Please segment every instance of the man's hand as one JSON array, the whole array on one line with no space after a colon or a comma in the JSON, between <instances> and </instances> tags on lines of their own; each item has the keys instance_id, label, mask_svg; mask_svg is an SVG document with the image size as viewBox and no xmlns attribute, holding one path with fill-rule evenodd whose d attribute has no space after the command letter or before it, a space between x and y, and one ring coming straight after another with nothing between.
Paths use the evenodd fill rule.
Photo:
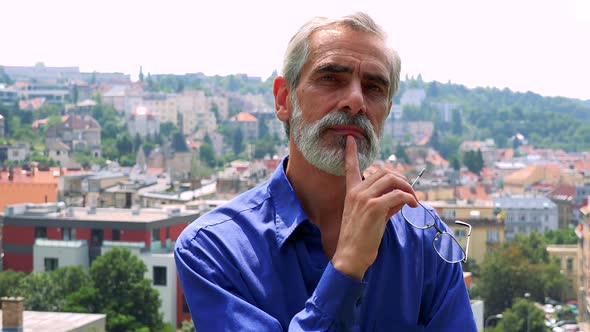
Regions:
<instances>
[{"instance_id":1,"label":"man's hand","mask_svg":"<svg viewBox=\"0 0 590 332\"><path fill-rule=\"evenodd\" d=\"M404 176L398 173L381 169L362 182L356 143L352 136L347 136L345 155L346 197L337 248L331 262L335 268L353 278L361 280L369 266L375 261L382 237L388 220L406 204L414 207L418 206L414 191Z\"/></svg>"}]
</instances>

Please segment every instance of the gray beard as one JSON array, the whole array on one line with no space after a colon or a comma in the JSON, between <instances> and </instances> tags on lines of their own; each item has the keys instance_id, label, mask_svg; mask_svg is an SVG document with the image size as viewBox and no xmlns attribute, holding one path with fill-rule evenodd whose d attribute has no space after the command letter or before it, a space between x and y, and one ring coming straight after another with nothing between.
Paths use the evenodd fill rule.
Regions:
<instances>
[{"instance_id":1,"label":"gray beard","mask_svg":"<svg viewBox=\"0 0 590 332\"><path fill-rule=\"evenodd\" d=\"M319 169L331 174L338 176L345 176L345 158L346 136L335 136L333 145L322 141L322 136L326 134L326 130L331 127L338 125L353 125L359 127L366 133L366 137L359 138L355 137L357 145L359 163L359 167L361 171L370 166L380 153L380 146L379 141L381 137L377 135L372 125L367 117L362 114L356 116L352 116L345 112L337 111L331 112L318 121L311 123L304 123L301 109L296 98L292 98L292 117L290 121L291 134L293 138L295 145L307 161Z\"/></svg>"}]
</instances>

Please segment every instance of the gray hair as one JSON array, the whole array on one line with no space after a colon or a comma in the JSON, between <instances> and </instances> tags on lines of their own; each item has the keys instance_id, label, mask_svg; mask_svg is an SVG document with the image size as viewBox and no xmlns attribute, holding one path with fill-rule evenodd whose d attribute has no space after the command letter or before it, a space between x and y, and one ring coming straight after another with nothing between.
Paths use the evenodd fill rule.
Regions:
<instances>
[{"instance_id":1,"label":"gray hair","mask_svg":"<svg viewBox=\"0 0 590 332\"><path fill-rule=\"evenodd\" d=\"M292 98L296 97L293 94L299 82L301 72L308 59L310 50L309 44L311 35L315 32L334 25L341 26L356 31L369 33L376 36L385 42L387 41L387 34L384 29L375 22L368 14L361 12L357 12L340 18L332 19L321 17L316 17L304 24L291 39L286 50L282 71L282 75L286 81L292 94ZM392 100L399 87L401 65L401 61L397 52L389 47L389 53L388 63L391 69L390 76L391 84L389 94L389 100ZM284 121L284 125L287 138L290 134L290 126L288 121Z\"/></svg>"}]
</instances>

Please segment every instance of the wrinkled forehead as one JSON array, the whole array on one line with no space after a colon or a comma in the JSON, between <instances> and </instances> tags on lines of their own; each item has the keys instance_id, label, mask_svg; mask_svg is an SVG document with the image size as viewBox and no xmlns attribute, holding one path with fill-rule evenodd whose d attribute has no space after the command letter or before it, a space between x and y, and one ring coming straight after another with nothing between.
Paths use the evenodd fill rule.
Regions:
<instances>
[{"instance_id":1,"label":"wrinkled forehead","mask_svg":"<svg viewBox=\"0 0 590 332\"><path fill-rule=\"evenodd\" d=\"M310 35L309 44L309 54L305 67L316 65L330 57L347 56L372 62L383 67L382 69L390 73L393 65L392 60L392 52L382 37L374 33L369 32L338 25L332 25L315 31Z\"/></svg>"}]
</instances>

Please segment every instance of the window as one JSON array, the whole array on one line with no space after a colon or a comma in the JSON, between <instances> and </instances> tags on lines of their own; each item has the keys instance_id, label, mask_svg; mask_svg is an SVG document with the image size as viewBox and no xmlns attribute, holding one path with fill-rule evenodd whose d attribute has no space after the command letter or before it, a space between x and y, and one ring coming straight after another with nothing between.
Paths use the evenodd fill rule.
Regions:
<instances>
[{"instance_id":1,"label":"window","mask_svg":"<svg viewBox=\"0 0 590 332\"><path fill-rule=\"evenodd\" d=\"M113 229L112 232L112 240L115 241L120 241L121 233L122 232L118 229Z\"/></svg>"},{"instance_id":2,"label":"window","mask_svg":"<svg viewBox=\"0 0 590 332\"><path fill-rule=\"evenodd\" d=\"M62 240L74 240L76 239L75 234L75 229L65 227L63 228L62 229Z\"/></svg>"},{"instance_id":3,"label":"window","mask_svg":"<svg viewBox=\"0 0 590 332\"><path fill-rule=\"evenodd\" d=\"M568 274L569 272L570 274L573 270L573 258L567 258L566 266Z\"/></svg>"},{"instance_id":4,"label":"window","mask_svg":"<svg viewBox=\"0 0 590 332\"><path fill-rule=\"evenodd\" d=\"M456 212L455 210L444 210L443 213L443 217L446 218L455 218Z\"/></svg>"},{"instance_id":5,"label":"window","mask_svg":"<svg viewBox=\"0 0 590 332\"><path fill-rule=\"evenodd\" d=\"M167 281L166 274L166 267L162 266L154 266L153 269L153 284L159 286L166 286Z\"/></svg>"},{"instance_id":6,"label":"window","mask_svg":"<svg viewBox=\"0 0 590 332\"><path fill-rule=\"evenodd\" d=\"M44 260L45 272L48 272L56 270L58 267L58 258L45 258Z\"/></svg>"},{"instance_id":7,"label":"window","mask_svg":"<svg viewBox=\"0 0 590 332\"><path fill-rule=\"evenodd\" d=\"M466 237L466 230L462 229L457 229L459 230L454 230L455 237L458 238L462 238Z\"/></svg>"},{"instance_id":8,"label":"window","mask_svg":"<svg viewBox=\"0 0 590 332\"><path fill-rule=\"evenodd\" d=\"M499 231L495 230L488 230L487 233L487 242L490 243L498 243L499 241Z\"/></svg>"},{"instance_id":9,"label":"window","mask_svg":"<svg viewBox=\"0 0 590 332\"><path fill-rule=\"evenodd\" d=\"M35 238L38 239L40 238L45 239L47 238L47 228L45 227L35 227Z\"/></svg>"},{"instance_id":10,"label":"window","mask_svg":"<svg viewBox=\"0 0 590 332\"><path fill-rule=\"evenodd\" d=\"M159 229L157 228L152 230L152 241L158 241L160 240L159 233Z\"/></svg>"}]
</instances>

